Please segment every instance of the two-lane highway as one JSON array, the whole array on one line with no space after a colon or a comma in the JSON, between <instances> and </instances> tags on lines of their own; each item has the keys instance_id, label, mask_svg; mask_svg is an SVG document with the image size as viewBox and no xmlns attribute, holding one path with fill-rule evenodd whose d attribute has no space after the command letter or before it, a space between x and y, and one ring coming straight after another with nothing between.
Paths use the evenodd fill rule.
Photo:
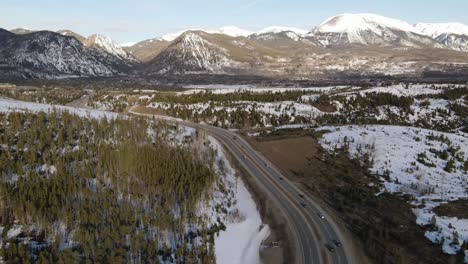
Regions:
<instances>
[{"instance_id":1,"label":"two-lane highway","mask_svg":"<svg viewBox=\"0 0 468 264\"><path fill-rule=\"evenodd\" d=\"M288 227L289 234L293 243L295 263L302 263L306 264L317 263L354 263L351 249L344 238L338 226L328 214L312 199L302 192L291 182L282 175L279 170L262 155L256 151L242 138L233 132L223 129L206 125L177 120L160 116L153 117L164 119L166 122L204 130L211 136L221 143L224 147L239 164L250 176L254 178L257 184L268 197L269 201L273 202L285 217ZM337 247L333 244L332 240L337 240L342 242L342 247ZM332 253L325 245L331 245L336 249ZM142 114L132 111L133 107L129 112L133 114L151 116L153 115Z\"/></svg>"}]
</instances>

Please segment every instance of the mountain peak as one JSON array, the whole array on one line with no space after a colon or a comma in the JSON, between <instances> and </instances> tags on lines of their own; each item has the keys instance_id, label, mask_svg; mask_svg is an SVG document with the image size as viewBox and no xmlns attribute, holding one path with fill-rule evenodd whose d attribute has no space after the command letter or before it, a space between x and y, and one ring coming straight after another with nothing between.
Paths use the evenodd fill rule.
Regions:
<instances>
[{"instance_id":1,"label":"mountain peak","mask_svg":"<svg viewBox=\"0 0 468 264\"><path fill-rule=\"evenodd\" d=\"M439 48L444 47L431 37L424 36L412 25L403 21L374 14L364 13L360 14L344 14L332 17L326 20L314 29L309 36L314 37L325 46L341 46L350 44L383 46L401 48L420 48L424 47Z\"/></svg>"},{"instance_id":2,"label":"mountain peak","mask_svg":"<svg viewBox=\"0 0 468 264\"><path fill-rule=\"evenodd\" d=\"M223 34L234 37L239 37L241 36L246 37L254 33L254 32L247 30L234 26L224 26L226 27L222 27L218 30L215 32L218 33Z\"/></svg>"},{"instance_id":3,"label":"mountain peak","mask_svg":"<svg viewBox=\"0 0 468 264\"><path fill-rule=\"evenodd\" d=\"M416 23L415 28L423 34L431 37L436 38L443 34L449 34L464 35L468 36L468 25L467 25L460 23Z\"/></svg>"},{"instance_id":4,"label":"mountain peak","mask_svg":"<svg viewBox=\"0 0 468 264\"><path fill-rule=\"evenodd\" d=\"M314 32L331 33L346 33L360 31L382 31L377 29L380 27L385 27L402 31L406 31L410 32L419 33L412 25L406 22L396 19L386 17L379 15L368 13L363 13L355 14L347 13L331 17L326 20L314 29Z\"/></svg>"},{"instance_id":5,"label":"mountain peak","mask_svg":"<svg viewBox=\"0 0 468 264\"><path fill-rule=\"evenodd\" d=\"M307 34L307 30L291 27L275 26L271 26L261 30L256 33L258 35L271 33L275 34L285 32L292 32L298 35L302 36Z\"/></svg>"},{"instance_id":6,"label":"mountain peak","mask_svg":"<svg viewBox=\"0 0 468 264\"><path fill-rule=\"evenodd\" d=\"M129 61L135 62L137 60L130 55L118 44L109 37L104 35L96 34L94 34L86 39L84 42L85 46L90 47L95 47L103 50L111 54L119 57Z\"/></svg>"}]
</instances>

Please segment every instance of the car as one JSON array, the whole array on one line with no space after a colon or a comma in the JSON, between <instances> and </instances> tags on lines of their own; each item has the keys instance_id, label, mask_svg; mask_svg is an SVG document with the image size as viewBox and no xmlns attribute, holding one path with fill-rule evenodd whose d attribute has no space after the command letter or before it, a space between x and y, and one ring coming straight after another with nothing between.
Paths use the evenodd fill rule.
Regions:
<instances>
[{"instance_id":1,"label":"car","mask_svg":"<svg viewBox=\"0 0 468 264\"><path fill-rule=\"evenodd\" d=\"M237 136L233 136L233 139L236 140L237 138Z\"/></svg>"},{"instance_id":2,"label":"car","mask_svg":"<svg viewBox=\"0 0 468 264\"><path fill-rule=\"evenodd\" d=\"M335 252L335 247L334 249L333 245L329 244L326 244L325 247L331 252Z\"/></svg>"},{"instance_id":3,"label":"car","mask_svg":"<svg viewBox=\"0 0 468 264\"><path fill-rule=\"evenodd\" d=\"M303 202L300 202L301 206L305 208L307 207L307 204Z\"/></svg>"},{"instance_id":4,"label":"car","mask_svg":"<svg viewBox=\"0 0 468 264\"><path fill-rule=\"evenodd\" d=\"M268 169L269 166L266 162L264 163L265 167L267 167Z\"/></svg>"},{"instance_id":5,"label":"car","mask_svg":"<svg viewBox=\"0 0 468 264\"><path fill-rule=\"evenodd\" d=\"M279 177L280 180L283 180L283 177Z\"/></svg>"},{"instance_id":6,"label":"car","mask_svg":"<svg viewBox=\"0 0 468 264\"><path fill-rule=\"evenodd\" d=\"M342 246L341 242L335 239L336 240L332 240L333 244L337 247L342 247Z\"/></svg>"},{"instance_id":7,"label":"car","mask_svg":"<svg viewBox=\"0 0 468 264\"><path fill-rule=\"evenodd\" d=\"M318 218L325 219L325 216L319 212L316 214L320 217Z\"/></svg>"},{"instance_id":8,"label":"car","mask_svg":"<svg viewBox=\"0 0 468 264\"><path fill-rule=\"evenodd\" d=\"M304 198L305 196L302 194L298 194L300 198Z\"/></svg>"}]
</instances>

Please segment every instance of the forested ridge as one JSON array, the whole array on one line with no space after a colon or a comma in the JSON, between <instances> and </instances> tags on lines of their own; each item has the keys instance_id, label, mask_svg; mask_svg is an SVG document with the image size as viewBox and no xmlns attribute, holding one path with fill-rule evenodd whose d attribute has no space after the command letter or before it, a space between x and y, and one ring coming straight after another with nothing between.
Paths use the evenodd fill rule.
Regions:
<instances>
[{"instance_id":1,"label":"forested ridge","mask_svg":"<svg viewBox=\"0 0 468 264\"><path fill-rule=\"evenodd\" d=\"M168 260L179 263L214 263L214 235L219 229L217 225L208 227L202 217L196 213L198 204L209 197L208 189L216 182L216 176L212 167L214 152L189 146L191 139L182 139L185 144L175 143L177 135L173 132L177 127L135 118L110 120L84 119L72 114L53 112L49 114L12 113L0 115L0 169L1 173L0 190L0 226L3 226L1 257L8 263L129 263L156 263L161 260ZM22 226L19 236L8 237L9 230Z\"/></svg>"}]
</instances>

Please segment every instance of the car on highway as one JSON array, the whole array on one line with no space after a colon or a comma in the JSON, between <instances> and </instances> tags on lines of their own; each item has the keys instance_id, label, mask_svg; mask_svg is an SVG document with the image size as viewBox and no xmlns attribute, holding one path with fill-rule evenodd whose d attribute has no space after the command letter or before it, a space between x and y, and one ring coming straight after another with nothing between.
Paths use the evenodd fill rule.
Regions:
<instances>
[{"instance_id":1,"label":"car on highway","mask_svg":"<svg viewBox=\"0 0 468 264\"><path fill-rule=\"evenodd\" d=\"M342 246L341 242L335 239L331 241L333 242L333 244L337 247L342 247Z\"/></svg>"},{"instance_id":2,"label":"car on highway","mask_svg":"<svg viewBox=\"0 0 468 264\"><path fill-rule=\"evenodd\" d=\"M335 253L335 249L333 245L329 244L325 244L325 246L329 251L333 253L334 251Z\"/></svg>"},{"instance_id":3,"label":"car on highway","mask_svg":"<svg viewBox=\"0 0 468 264\"><path fill-rule=\"evenodd\" d=\"M318 218L325 219L325 216L319 212L317 212L317 215L320 217Z\"/></svg>"},{"instance_id":4,"label":"car on highway","mask_svg":"<svg viewBox=\"0 0 468 264\"><path fill-rule=\"evenodd\" d=\"M268 169L269 166L266 162L264 163L265 167L267 167Z\"/></svg>"},{"instance_id":5,"label":"car on highway","mask_svg":"<svg viewBox=\"0 0 468 264\"><path fill-rule=\"evenodd\" d=\"M237 138L237 136L233 136L233 140L236 140Z\"/></svg>"},{"instance_id":6,"label":"car on highway","mask_svg":"<svg viewBox=\"0 0 468 264\"><path fill-rule=\"evenodd\" d=\"M283 177L279 177L280 180L283 180Z\"/></svg>"},{"instance_id":7,"label":"car on highway","mask_svg":"<svg viewBox=\"0 0 468 264\"><path fill-rule=\"evenodd\" d=\"M300 198L304 198L305 196L302 194L300 193L298 194Z\"/></svg>"},{"instance_id":8,"label":"car on highway","mask_svg":"<svg viewBox=\"0 0 468 264\"><path fill-rule=\"evenodd\" d=\"M307 207L307 204L303 202L300 202L301 206L305 208Z\"/></svg>"}]
</instances>

